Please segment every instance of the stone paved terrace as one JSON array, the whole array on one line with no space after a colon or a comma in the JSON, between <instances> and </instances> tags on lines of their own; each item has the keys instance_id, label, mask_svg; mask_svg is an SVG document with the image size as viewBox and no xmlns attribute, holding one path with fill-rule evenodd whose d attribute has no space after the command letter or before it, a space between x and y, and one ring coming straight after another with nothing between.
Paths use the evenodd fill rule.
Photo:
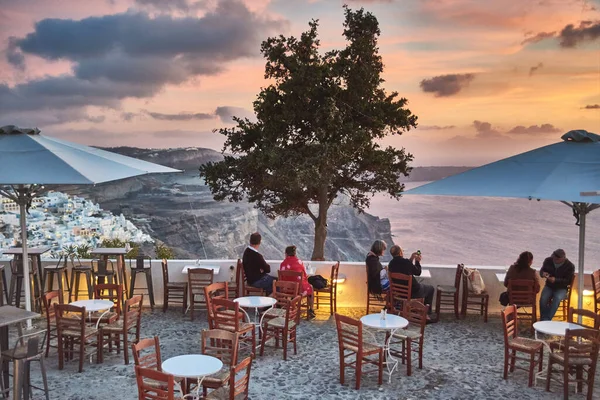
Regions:
<instances>
[{"instance_id":1,"label":"stone paved terrace","mask_svg":"<svg viewBox=\"0 0 600 400\"><path fill-rule=\"evenodd\" d=\"M391 385L384 376L384 385L377 387L376 375L364 375L360 391L354 390L354 373L348 369L346 385L339 384L339 363L337 339L334 320L325 312L318 312L317 319L310 322L302 321L298 331L298 355L288 356L288 361L283 361L281 350L266 348L264 357L257 357L252 367L249 397L253 399L431 399L484 399L505 398L532 399L556 399L562 397L561 386L553 383L553 393L545 392L540 381L535 388L527 388L527 372L517 370L505 382L502 378L503 343L500 315L492 315L486 325L479 317L469 316L464 320L457 321L445 315L439 323L427 326L423 370L414 367L412 376L407 378L405 366L400 365L400 372L394 373ZM77 373L77 361L67 363L64 370L58 371L56 350L52 349L47 364L52 399L77 400L138 399L133 364L124 365L122 355L106 354L102 365L85 363L83 373ZM200 352L200 330L207 328L206 316L204 312L193 322L176 310L169 310L165 315L158 308L155 312L144 310L142 321L142 337L160 336L162 360L178 355ZM358 318L364 314L364 309L342 309L341 313ZM596 375L595 398L600 398L600 378ZM32 375L40 385L38 367L34 365ZM43 398L39 392L34 392L34 399ZM585 397L574 393L571 398L580 399Z\"/></svg>"}]
</instances>

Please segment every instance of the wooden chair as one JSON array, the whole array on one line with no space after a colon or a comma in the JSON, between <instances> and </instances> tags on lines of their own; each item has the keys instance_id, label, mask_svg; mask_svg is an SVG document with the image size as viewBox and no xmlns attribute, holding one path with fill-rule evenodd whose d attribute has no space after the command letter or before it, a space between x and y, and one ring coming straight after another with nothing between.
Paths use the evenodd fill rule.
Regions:
<instances>
[{"instance_id":1,"label":"wooden chair","mask_svg":"<svg viewBox=\"0 0 600 400\"><path fill-rule=\"evenodd\" d=\"M301 296L300 311L304 310L306 316L306 320L309 320L309 307L308 300L307 296L303 296L301 292L302 290L301 285L302 287L302 273L297 271L283 271L279 270L278 273L279 280L290 282L294 282L298 283L299 287L299 295Z\"/></svg>"},{"instance_id":2,"label":"wooden chair","mask_svg":"<svg viewBox=\"0 0 600 400\"><path fill-rule=\"evenodd\" d=\"M326 287L321 289L314 289L314 296L315 308L319 310L320 300L325 301L324 305L325 304L329 303L330 315L332 315L337 312L337 282L339 270L340 263L338 260L331 268L330 278Z\"/></svg>"},{"instance_id":3,"label":"wooden chair","mask_svg":"<svg viewBox=\"0 0 600 400\"><path fill-rule=\"evenodd\" d=\"M534 289L535 283L533 280L511 279L508 282L507 290L509 295L509 304L516 305L517 307L517 311L520 317L519 319L526 319L531 322L531 331L534 332L533 325L537 320L537 307L536 294ZM531 308L531 312L527 312L526 308Z\"/></svg>"},{"instance_id":4,"label":"wooden chair","mask_svg":"<svg viewBox=\"0 0 600 400\"><path fill-rule=\"evenodd\" d=\"M592 283L594 294L594 307L595 313L599 314L600 316L600 269L595 271L592 274Z\"/></svg>"},{"instance_id":5,"label":"wooden chair","mask_svg":"<svg viewBox=\"0 0 600 400\"><path fill-rule=\"evenodd\" d=\"M518 337L518 320L517 309L515 305L508 305L502 312L502 319L505 345L504 348L504 367L503 378L508 379L509 364L510 362L510 372L514 372L515 368L526 370L529 372L529 377L528 386L532 387L534 379L534 367L538 365L538 371L542 371L543 355L544 346L542 342L533 339ZM528 361L529 365L527 369L516 365L516 360ZM517 356L519 352L527 354L529 357L523 357Z\"/></svg>"},{"instance_id":6,"label":"wooden chair","mask_svg":"<svg viewBox=\"0 0 600 400\"><path fill-rule=\"evenodd\" d=\"M589 329L598 330L600 329L600 315L599 315L592 311L581 309L569 308L567 315L567 322L568 322L580 325L585 328ZM552 351L564 351L564 340L559 340L557 341L550 341L549 345ZM579 323L579 318L580 316L583 322Z\"/></svg>"},{"instance_id":7,"label":"wooden chair","mask_svg":"<svg viewBox=\"0 0 600 400\"><path fill-rule=\"evenodd\" d=\"M162 364L159 339L158 335L151 338L142 339L138 342L131 345L132 349L132 353L134 361L134 365L144 368L158 371L162 371ZM151 350L147 352L143 352L146 350Z\"/></svg>"},{"instance_id":8,"label":"wooden chair","mask_svg":"<svg viewBox=\"0 0 600 400\"><path fill-rule=\"evenodd\" d=\"M363 364L369 364L377 366L377 370L364 371L364 373L378 372L378 385L382 385L383 381L383 366L384 352L382 347L372 344L364 342L363 335L362 323L358 320L335 313L335 317L338 337L340 364L340 382L343 386L345 379L345 368L350 367L355 369L356 379L356 390L360 389L361 375L363 374ZM346 361L347 357L355 357L354 361L350 360ZM370 357L377 356L376 360Z\"/></svg>"},{"instance_id":9,"label":"wooden chair","mask_svg":"<svg viewBox=\"0 0 600 400\"><path fill-rule=\"evenodd\" d=\"M121 344L122 341L123 345L124 364L129 364L129 349L130 335L134 335L133 343L137 343L140 339L141 315L143 300L143 295L137 295L125 301L122 318L111 324L106 325L100 328L101 336L106 336L109 346L109 351L112 350L112 343L116 344L117 354L120 354Z\"/></svg>"},{"instance_id":10,"label":"wooden chair","mask_svg":"<svg viewBox=\"0 0 600 400\"><path fill-rule=\"evenodd\" d=\"M488 317L489 294L485 289L481 294L474 293L468 290L468 276L463 273L462 280L463 281L462 302L461 312L462 318L466 318L467 311L476 311L484 317L484 322L488 323Z\"/></svg>"},{"instance_id":11,"label":"wooden chair","mask_svg":"<svg viewBox=\"0 0 600 400\"><path fill-rule=\"evenodd\" d=\"M565 298L561 301L558 309L556 314L554 315L553 320L556 319L560 320L567 321L568 315L568 311L571 306L571 297L572 289L574 282L575 276L574 274L570 283L567 287L567 293Z\"/></svg>"},{"instance_id":12,"label":"wooden chair","mask_svg":"<svg viewBox=\"0 0 600 400\"><path fill-rule=\"evenodd\" d=\"M74 349L75 345L79 345L79 372L83 372L83 365L85 357L90 354L85 351L87 345L95 345L96 349L96 353L97 363L102 363L102 358L103 338L98 329L88 326L86 322L87 316L85 307L79 307L67 304L54 304L57 329L59 366L59 370L63 369L65 360L72 360L76 352Z\"/></svg>"},{"instance_id":13,"label":"wooden chair","mask_svg":"<svg viewBox=\"0 0 600 400\"><path fill-rule=\"evenodd\" d=\"M373 293L369 290L369 279L368 266L365 266L366 270L366 275L367 279L366 283L367 293L367 297L366 314L370 314L370 308L375 307L377 311L375 312L380 312L383 308L391 309L389 298L389 292L382 292L381 294Z\"/></svg>"},{"instance_id":14,"label":"wooden chair","mask_svg":"<svg viewBox=\"0 0 600 400\"><path fill-rule=\"evenodd\" d=\"M400 315L402 312L405 302L411 300L412 288L412 276L399 273L389 273L390 289L390 312Z\"/></svg>"},{"instance_id":15,"label":"wooden chair","mask_svg":"<svg viewBox=\"0 0 600 400\"><path fill-rule=\"evenodd\" d=\"M395 344L401 344L401 351L390 348L390 354L401 359L403 364L406 362L407 368L407 376L412 375L412 352L418 353L419 369L422 369L423 361L423 353L424 333L427 320L428 306L421 301L416 299L404 301L401 315L408 320L410 324L407 328L395 331L390 341L390 347ZM386 337L386 341L389 337L389 332Z\"/></svg>"},{"instance_id":16,"label":"wooden chair","mask_svg":"<svg viewBox=\"0 0 600 400\"><path fill-rule=\"evenodd\" d=\"M175 400L175 383L173 375L164 373L154 369L144 368L139 366L135 366L135 371L138 390L138 400Z\"/></svg>"},{"instance_id":17,"label":"wooden chair","mask_svg":"<svg viewBox=\"0 0 600 400\"><path fill-rule=\"evenodd\" d=\"M212 329L210 330L203 330L201 334L202 346L202 352L203 354L215 357L222 361L224 366L222 370L215 374L205 377L202 381L203 393L206 398L207 393L207 389L218 389L223 386L229 381L231 367L236 367L238 356L238 334L236 333L218 329Z\"/></svg>"},{"instance_id":18,"label":"wooden chair","mask_svg":"<svg viewBox=\"0 0 600 400\"><path fill-rule=\"evenodd\" d=\"M161 265L162 265L163 281L163 313L168 309L169 301L172 300L179 304L182 304L182 310L184 314L187 310L188 294L188 282L170 282L169 279L168 264L166 259L163 259Z\"/></svg>"},{"instance_id":19,"label":"wooden chair","mask_svg":"<svg viewBox=\"0 0 600 400\"><path fill-rule=\"evenodd\" d=\"M237 263L236 270L237 281L240 282L241 288L241 296L265 296L265 291L260 288L256 288L246 284L247 282L243 265L242 260L238 259Z\"/></svg>"},{"instance_id":20,"label":"wooden chair","mask_svg":"<svg viewBox=\"0 0 600 400\"><path fill-rule=\"evenodd\" d=\"M577 384L577 389L581 392L583 382L588 388L586 400L593 400L594 382L600 344L600 331L589 329L580 329L572 330L566 329L563 351L554 352L550 353L546 385L546 391L550 391L550 383L553 378L553 366L556 365L562 367L563 382L563 399L569 399L569 381L572 379L570 373L574 371L576 375L573 382ZM583 379L584 374L584 372L587 378Z\"/></svg>"},{"instance_id":21,"label":"wooden chair","mask_svg":"<svg viewBox=\"0 0 600 400\"><path fill-rule=\"evenodd\" d=\"M45 354L46 359L49 354L50 347L57 348L57 345L51 345L51 339L57 339L57 330L55 313L54 304L60 304L60 291L52 291L45 293L42 299L43 300L44 310L46 317L47 332L46 339L47 340Z\"/></svg>"},{"instance_id":22,"label":"wooden chair","mask_svg":"<svg viewBox=\"0 0 600 400\"><path fill-rule=\"evenodd\" d=\"M231 367L229 375L229 384L227 387L223 387L210 393L205 399L220 400L224 399L233 400L235 399L240 400L247 400L248 398L249 383L252 361L252 356L246 358L237 365ZM245 374L241 374L244 370Z\"/></svg>"},{"instance_id":23,"label":"wooden chair","mask_svg":"<svg viewBox=\"0 0 600 400\"><path fill-rule=\"evenodd\" d=\"M286 318L287 306L295 297L300 295L299 290L300 290L299 283L295 282L276 280L273 283L273 290L271 296L277 300L277 303L271 309L267 310L263 317L265 319L280 317Z\"/></svg>"},{"instance_id":24,"label":"wooden chair","mask_svg":"<svg viewBox=\"0 0 600 400\"><path fill-rule=\"evenodd\" d=\"M251 346L251 353L254 353L256 346L256 340L255 325L248 322L243 322L244 313L239 310L239 304L231 300L220 298L215 298L211 300L214 328L237 333L240 341Z\"/></svg>"},{"instance_id":25,"label":"wooden chair","mask_svg":"<svg viewBox=\"0 0 600 400\"><path fill-rule=\"evenodd\" d=\"M287 348L288 343L293 343L294 356L297 354L297 327L300 321L300 311L302 296L297 296L287 304L285 317L278 317L264 320L262 331L262 337L260 355L263 356L266 341L272 338L276 339L276 347L278 347L279 342L277 339L281 338L283 349L283 359L287 361Z\"/></svg>"},{"instance_id":26,"label":"wooden chair","mask_svg":"<svg viewBox=\"0 0 600 400\"><path fill-rule=\"evenodd\" d=\"M216 282L204 287L204 297L206 302L207 308L207 315L208 319L209 329L214 329L214 325L211 302L212 298L220 298L229 299L229 286L227 282Z\"/></svg>"},{"instance_id":27,"label":"wooden chair","mask_svg":"<svg viewBox=\"0 0 600 400\"><path fill-rule=\"evenodd\" d=\"M237 269L237 267L233 265L232 264L229 268L234 271L232 272L236 275L234 275L228 284L228 292L229 292L232 299L234 299L238 297L240 297L240 278Z\"/></svg>"},{"instance_id":28,"label":"wooden chair","mask_svg":"<svg viewBox=\"0 0 600 400\"><path fill-rule=\"evenodd\" d=\"M193 322L194 318L194 312L196 309L196 305L207 307L207 301L204 295L204 288L213 283L214 272L212 269L198 268L188 269L188 288L190 304L190 317ZM201 297L199 300L197 296Z\"/></svg>"},{"instance_id":29,"label":"wooden chair","mask_svg":"<svg viewBox=\"0 0 600 400\"><path fill-rule=\"evenodd\" d=\"M94 299L100 299L109 300L114 303L114 307L108 313L97 312L92 314L90 318L91 322L97 323L99 319L101 324L108 324L116 322L121 317L121 307L123 300L123 288L121 284L98 284L94 286Z\"/></svg>"},{"instance_id":30,"label":"wooden chair","mask_svg":"<svg viewBox=\"0 0 600 400\"><path fill-rule=\"evenodd\" d=\"M436 289L436 304L435 311L437 315L436 318L439 320L442 307L452 306L456 319L459 319L459 295L461 279L463 274L464 264L458 264L455 274L454 286L446 285L438 285Z\"/></svg>"}]
</instances>

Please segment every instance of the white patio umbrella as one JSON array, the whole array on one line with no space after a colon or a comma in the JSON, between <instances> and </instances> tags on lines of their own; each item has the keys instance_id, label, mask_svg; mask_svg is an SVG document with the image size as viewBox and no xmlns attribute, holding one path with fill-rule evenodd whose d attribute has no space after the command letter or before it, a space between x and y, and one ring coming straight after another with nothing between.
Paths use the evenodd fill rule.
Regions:
<instances>
[{"instance_id":1,"label":"white patio umbrella","mask_svg":"<svg viewBox=\"0 0 600 400\"><path fill-rule=\"evenodd\" d=\"M600 207L600 136L583 130L568 131L561 137L563 141L500 160L462 173L408 190L403 194L418 195L508 197L559 201L571 208L579 228L578 287L578 309L583 307L585 233L586 217L588 213Z\"/></svg>"},{"instance_id":2,"label":"white patio umbrella","mask_svg":"<svg viewBox=\"0 0 600 400\"><path fill-rule=\"evenodd\" d=\"M171 168L98 149L65 141L42 135L38 129L24 129L13 126L0 127L0 195L15 201L20 207L20 219L23 254L23 272L25 277L29 277L29 269L27 245L26 211L34 197L44 190L44 185L61 185L70 184L77 185L102 183L152 173L172 173L181 171ZM25 302L27 310L31 310L31 285L25 284Z\"/></svg>"}]
</instances>

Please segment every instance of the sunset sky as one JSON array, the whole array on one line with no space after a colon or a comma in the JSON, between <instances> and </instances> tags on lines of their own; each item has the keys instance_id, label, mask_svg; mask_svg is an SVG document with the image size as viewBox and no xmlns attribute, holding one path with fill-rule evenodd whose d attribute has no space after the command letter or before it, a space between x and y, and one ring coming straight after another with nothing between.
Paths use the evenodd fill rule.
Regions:
<instances>
[{"instance_id":1,"label":"sunset sky","mask_svg":"<svg viewBox=\"0 0 600 400\"><path fill-rule=\"evenodd\" d=\"M208 147L219 151L225 138L211 130L231 125L231 115L252 116L252 103L264 82L264 62L259 52L261 40L277 34L300 36L311 19L318 19L323 51L345 46L342 35L343 1L333 0L0 0L0 125L37 126L45 134L89 145L153 147ZM363 7L377 17L381 26L380 50L385 66L383 86L389 91L397 91L409 100L409 107L418 117L419 129L386 139L385 144L405 148L416 156L413 165L477 165L557 141L564 132L577 128L600 133L600 0L365 0L345 1L353 8Z\"/></svg>"}]
</instances>

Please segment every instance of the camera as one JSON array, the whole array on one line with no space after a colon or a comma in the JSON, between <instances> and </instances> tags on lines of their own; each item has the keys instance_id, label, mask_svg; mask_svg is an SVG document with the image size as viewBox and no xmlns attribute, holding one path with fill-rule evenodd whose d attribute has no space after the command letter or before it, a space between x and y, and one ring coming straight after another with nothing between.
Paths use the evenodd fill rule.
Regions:
<instances>
[{"instance_id":1,"label":"camera","mask_svg":"<svg viewBox=\"0 0 600 400\"><path fill-rule=\"evenodd\" d=\"M417 254L420 255L421 255L421 251L419 250L417 250Z\"/></svg>"}]
</instances>

